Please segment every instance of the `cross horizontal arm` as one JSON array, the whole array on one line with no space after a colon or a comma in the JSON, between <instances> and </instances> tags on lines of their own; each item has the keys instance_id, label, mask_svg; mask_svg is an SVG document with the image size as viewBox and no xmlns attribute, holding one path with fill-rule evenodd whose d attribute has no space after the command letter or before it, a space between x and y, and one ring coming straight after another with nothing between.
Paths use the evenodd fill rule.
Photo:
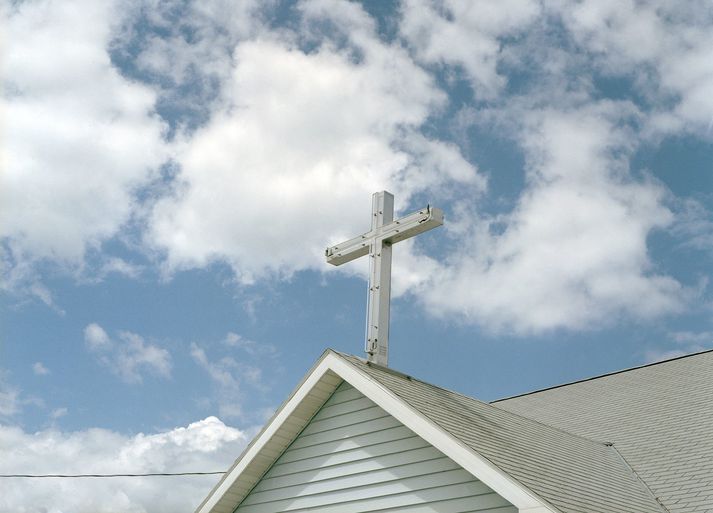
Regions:
<instances>
[{"instance_id":1,"label":"cross horizontal arm","mask_svg":"<svg viewBox=\"0 0 713 513\"><path fill-rule=\"evenodd\" d=\"M364 234L334 246L328 247L325 254L327 262L336 266L346 263L369 253L370 245L374 239L381 238L386 244L393 244L442 225L444 220L443 211L437 208L428 207L396 220L376 230L372 230Z\"/></svg>"}]
</instances>

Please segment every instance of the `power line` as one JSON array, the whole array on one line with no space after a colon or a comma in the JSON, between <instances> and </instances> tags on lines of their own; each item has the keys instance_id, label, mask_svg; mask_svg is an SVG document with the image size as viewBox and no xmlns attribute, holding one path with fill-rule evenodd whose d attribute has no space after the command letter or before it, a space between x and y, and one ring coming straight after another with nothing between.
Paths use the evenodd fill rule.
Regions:
<instances>
[{"instance_id":1,"label":"power line","mask_svg":"<svg viewBox=\"0 0 713 513\"><path fill-rule=\"evenodd\" d=\"M123 474L0 474L0 478L106 478L129 477L151 477L174 476L190 476L215 475L224 474L226 471L215 471L213 472L187 472L165 473L145 473Z\"/></svg>"}]
</instances>

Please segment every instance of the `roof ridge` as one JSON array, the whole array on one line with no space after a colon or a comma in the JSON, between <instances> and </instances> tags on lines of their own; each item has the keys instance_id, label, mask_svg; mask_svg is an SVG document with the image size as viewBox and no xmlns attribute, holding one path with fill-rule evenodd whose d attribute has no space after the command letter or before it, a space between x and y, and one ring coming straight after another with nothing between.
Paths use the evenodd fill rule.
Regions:
<instances>
[{"instance_id":1,"label":"roof ridge","mask_svg":"<svg viewBox=\"0 0 713 513\"><path fill-rule=\"evenodd\" d=\"M505 397L491 401L487 404L492 404L539 393L581 383L595 380L642 369L659 365L667 364L682 359L698 356L709 353L713 353L713 349L707 349L698 352L682 355L672 358L640 365L585 378L547 387Z\"/></svg>"}]
</instances>

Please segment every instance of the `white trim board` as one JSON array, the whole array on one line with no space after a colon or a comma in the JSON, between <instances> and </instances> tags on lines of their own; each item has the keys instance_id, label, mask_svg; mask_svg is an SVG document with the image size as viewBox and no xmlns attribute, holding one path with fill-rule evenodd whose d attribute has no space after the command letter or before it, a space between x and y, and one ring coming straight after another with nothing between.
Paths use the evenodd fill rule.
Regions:
<instances>
[{"instance_id":1,"label":"white trim board","mask_svg":"<svg viewBox=\"0 0 713 513\"><path fill-rule=\"evenodd\" d=\"M419 436L439 450L516 507L520 512L533 513L559 513L556 509L480 455L441 428L337 353L327 349L294 391L201 504L195 513L232 513L287 447L299 434L343 380L347 382Z\"/></svg>"}]
</instances>

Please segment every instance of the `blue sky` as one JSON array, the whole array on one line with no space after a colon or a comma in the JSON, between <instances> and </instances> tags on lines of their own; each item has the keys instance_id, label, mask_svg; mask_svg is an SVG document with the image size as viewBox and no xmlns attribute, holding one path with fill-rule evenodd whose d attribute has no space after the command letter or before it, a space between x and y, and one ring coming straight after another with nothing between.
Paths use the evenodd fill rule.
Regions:
<instances>
[{"instance_id":1,"label":"blue sky","mask_svg":"<svg viewBox=\"0 0 713 513\"><path fill-rule=\"evenodd\" d=\"M331 269L324 261L323 248L368 230L371 194L383 189L395 193L397 216L431 203L446 211L446 226L394 247L390 366L448 388L489 400L713 347L710 277L713 266L713 11L710 2L517 0L471 2L411 0L401 2L117 0L62 2L44 0L0 3L4 34L0 134L0 323L0 473L158 472L225 469L326 347L362 355L366 289L366 261ZM95 482L0 481L0 511L192 511L216 479L211 477Z\"/></svg>"}]
</instances>

